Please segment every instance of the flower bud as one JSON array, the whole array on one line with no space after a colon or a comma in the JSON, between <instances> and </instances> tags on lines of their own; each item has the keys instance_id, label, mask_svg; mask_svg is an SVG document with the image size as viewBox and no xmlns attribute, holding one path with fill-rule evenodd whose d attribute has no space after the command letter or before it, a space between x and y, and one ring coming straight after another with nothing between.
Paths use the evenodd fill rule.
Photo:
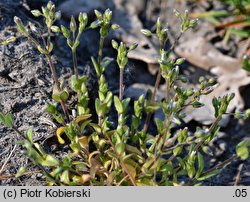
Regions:
<instances>
[{"instance_id":1,"label":"flower bud","mask_svg":"<svg viewBox=\"0 0 250 202\"><path fill-rule=\"evenodd\" d=\"M96 16L98 20L102 20L102 15L98 10L94 10Z\"/></svg>"},{"instance_id":2,"label":"flower bud","mask_svg":"<svg viewBox=\"0 0 250 202\"><path fill-rule=\"evenodd\" d=\"M118 49L118 43L114 40L112 40L112 46L114 49Z\"/></svg>"},{"instance_id":3,"label":"flower bud","mask_svg":"<svg viewBox=\"0 0 250 202\"><path fill-rule=\"evenodd\" d=\"M90 28L94 29L98 27L100 25L100 21L99 20L95 20L97 21L92 22L90 26Z\"/></svg>"},{"instance_id":4,"label":"flower bud","mask_svg":"<svg viewBox=\"0 0 250 202\"><path fill-rule=\"evenodd\" d=\"M129 51L131 51L135 50L138 46L138 44L136 43L132 44L129 46Z\"/></svg>"},{"instance_id":5,"label":"flower bud","mask_svg":"<svg viewBox=\"0 0 250 202\"><path fill-rule=\"evenodd\" d=\"M144 35L150 37L148 36L152 36L152 32L150 30L146 29L141 29L141 33L144 34Z\"/></svg>"},{"instance_id":6,"label":"flower bud","mask_svg":"<svg viewBox=\"0 0 250 202\"><path fill-rule=\"evenodd\" d=\"M198 19L194 19L196 20L190 20L189 25L189 27L193 28L197 26L198 22Z\"/></svg>"},{"instance_id":7,"label":"flower bud","mask_svg":"<svg viewBox=\"0 0 250 202\"><path fill-rule=\"evenodd\" d=\"M119 29L120 26L117 24L112 24L111 28L112 30L116 30Z\"/></svg>"},{"instance_id":8,"label":"flower bud","mask_svg":"<svg viewBox=\"0 0 250 202\"><path fill-rule=\"evenodd\" d=\"M70 23L70 30L74 33L76 31L77 27L76 22L74 17L72 15Z\"/></svg>"},{"instance_id":9,"label":"flower bud","mask_svg":"<svg viewBox=\"0 0 250 202\"><path fill-rule=\"evenodd\" d=\"M38 10L31 10L31 13L36 17L38 17L42 15L42 13Z\"/></svg>"},{"instance_id":10,"label":"flower bud","mask_svg":"<svg viewBox=\"0 0 250 202\"><path fill-rule=\"evenodd\" d=\"M70 36L70 32L65 26L61 25L61 30L63 34L64 37L68 39Z\"/></svg>"},{"instance_id":11,"label":"flower bud","mask_svg":"<svg viewBox=\"0 0 250 202\"><path fill-rule=\"evenodd\" d=\"M183 58L178 58L175 63L177 65L182 65L185 61L185 59Z\"/></svg>"},{"instance_id":12,"label":"flower bud","mask_svg":"<svg viewBox=\"0 0 250 202\"><path fill-rule=\"evenodd\" d=\"M29 22L28 24L30 28L31 31L35 33L38 33L38 29L37 28L33 23Z\"/></svg>"},{"instance_id":13,"label":"flower bud","mask_svg":"<svg viewBox=\"0 0 250 202\"><path fill-rule=\"evenodd\" d=\"M176 16L176 17L180 17L180 13L175 9L173 11Z\"/></svg>"},{"instance_id":14,"label":"flower bud","mask_svg":"<svg viewBox=\"0 0 250 202\"><path fill-rule=\"evenodd\" d=\"M60 20L61 18L61 11L57 11L57 13L56 11L54 16L56 20Z\"/></svg>"},{"instance_id":15,"label":"flower bud","mask_svg":"<svg viewBox=\"0 0 250 202\"><path fill-rule=\"evenodd\" d=\"M88 18L87 14L85 13L81 13L81 11L78 17L79 22L81 23L82 22L86 24L87 24Z\"/></svg>"},{"instance_id":16,"label":"flower bud","mask_svg":"<svg viewBox=\"0 0 250 202\"><path fill-rule=\"evenodd\" d=\"M104 13L105 18L109 21L111 21L112 17L112 11L109 9L107 9Z\"/></svg>"},{"instance_id":17,"label":"flower bud","mask_svg":"<svg viewBox=\"0 0 250 202\"><path fill-rule=\"evenodd\" d=\"M16 16L14 18L14 22L15 22L20 33L21 33L25 36L28 36L28 32L24 26L20 18Z\"/></svg>"},{"instance_id":18,"label":"flower bud","mask_svg":"<svg viewBox=\"0 0 250 202\"><path fill-rule=\"evenodd\" d=\"M183 18L184 22L185 21L187 20L189 15L189 12L186 8Z\"/></svg>"},{"instance_id":19,"label":"flower bud","mask_svg":"<svg viewBox=\"0 0 250 202\"><path fill-rule=\"evenodd\" d=\"M51 31L57 33L61 31L59 27L57 26L51 26Z\"/></svg>"},{"instance_id":20,"label":"flower bud","mask_svg":"<svg viewBox=\"0 0 250 202\"><path fill-rule=\"evenodd\" d=\"M2 44L3 45L7 45L11 43L14 43L16 41L16 37L12 36L10 36L10 37L3 41Z\"/></svg>"},{"instance_id":21,"label":"flower bud","mask_svg":"<svg viewBox=\"0 0 250 202\"><path fill-rule=\"evenodd\" d=\"M47 3L47 7L50 11L51 8L54 4L50 1Z\"/></svg>"},{"instance_id":22,"label":"flower bud","mask_svg":"<svg viewBox=\"0 0 250 202\"><path fill-rule=\"evenodd\" d=\"M48 18L49 16L49 12L47 8L43 7L42 6L42 11L45 18Z\"/></svg>"},{"instance_id":23,"label":"flower bud","mask_svg":"<svg viewBox=\"0 0 250 202\"><path fill-rule=\"evenodd\" d=\"M192 106L195 108L199 108L204 106L204 104L200 102L196 101L192 103Z\"/></svg>"}]
</instances>

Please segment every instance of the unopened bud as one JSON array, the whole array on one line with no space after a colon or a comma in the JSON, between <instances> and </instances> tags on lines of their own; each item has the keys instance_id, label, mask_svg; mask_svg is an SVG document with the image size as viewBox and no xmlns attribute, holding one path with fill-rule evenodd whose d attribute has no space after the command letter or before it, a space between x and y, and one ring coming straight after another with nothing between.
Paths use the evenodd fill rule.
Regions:
<instances>
[{"instance_id":1,"label":"unopened bud","mask_svg":"<svg viewBox=\"0 0 250 202\"><path fill-rule=\"evenodd\" d=\"M178 58L175 63L177 65L182 65L185 61L185 59L183 58Z\"/></svg>"},{"instance_id":2,"label":"unopened bud","mask_svg":"<svg viewBox=\"0 0 250 202\"><path fill-rule=\"evenodd\" d=\"M118 43L114 40L112 40L112 46L114 49L118 49Z\"/></svg>"},{"instance_id":3,"label":"unopened bud","mask_svg":"<svg viewBox=\"0 0 250 202\"><path fill-rule=\"evenodd\" d=\"M61 30L63 34L64 37L68 39L70 36L70 32L65 26L61 25Z\"/></svg>"},{"instance_id":4,"label":"unopened bud","mask_svg":"<svg viewBox=\"0 0 250 202\"><path fill-rule=\"evenodd\" d=\"M175 9L173 11L176 16L176 17L180 17L180 13Z\"/></svg>"},{"instance_id":5,"label":"unopened bud","mask_svg":"<svg viewBox=\"0 0 250 202\"><path fill-rule=\"evenodd\" d=\"M112 24L111 28L112 30L116 30L119 29L120 26L117 24Z\"/></svg>"},{"instance_id":6,"label":"unopened bud","mask_svg":"<svg viewBox=\"0 0 250 202\"><path fill-rule=\"evenodd\" d=\"M97 19L102 20L102 15L98 10L94 10L95 14L97 18Z\"/></svg>"},{"instance_id":7,"label":"unopened bud","mask_svg":"<svg viewBox=\"0 0 250 202\"><path fill-rule=\"evenodd\" d=\"M150 37L148 36L152 36L152 32L150 30L146 29L142 29L141 31L142 35L143 33L144 35Z\"/></svg>"},{"instance_id":8,"label":"unopened bud","mask_svg":"<svg viewBox=\"0 0 250 202\"><path fill-rule=\"evenodd\" d=\"M51 31L56 33L61 31L59 27L57 26L51 26Z\"/></svg>"},{"instance_id":9,"label":"unopened bud","mask_svg":"<svg viewBox=\"0 0 250 202\"><path fill-rule=\"evenodd\" d=\"M107 9L104 13L105 18L109 21L111 21L112 17L112 11L109 9Z\"/></svg>"},{"instance_id":10,"label":"unopened bud","mask_svg":"<svg viewBox=\"0 0 250 202\"><path fill-rule=\"evenodd\" d=\"M74 17L72 15L70 23L70 30L74 33L75 32L77 27L76 22Z\"/></svg>"},{"instance_id":11,"label":"unopened bud","mask_svg":"<svg viewBox=\"0 0 250 202\"><path fill-rule=\"evenodd\" d=\"M36 17L38 17L42 15L42 13L38 10L31 10L31 13Z\"/></svg>"},{"instance_id":12,"label":"unopened bud","mask_svg":"<svg viewBox=\"0 0 250 202\"><path fill-rule=\"evenodd\" d=\"M99 20L95 20L97 21L92 22L90 26L90 28L94 29L98 27L100 25L100 21Z\"/></svg>"},{"instance_id":13,"label":"unopened bud","mask_svg":"<svg viewBox=\"0 0 250 202\"><path fill-rule=\"evenodd\" d=\"M135 50L138 46L138 44L136 43L133 44L129 46L129 51L131 51Z\"/></svg>"},{"instance_id":14,"label":"unopened bud","mask_svg":"<svg viewBox=\"0 0 250 202\"><path fill-rule=\"evenodd\" d=\"M57 13L56 11L54 16L56 20L60 20L61 18L61 11L57 11Z\"/></svg>"},{"instance_id":15,"label":"unopened bud","mask_svg":"<svg viewBox=\"0 0 250 202\"><path fill-rule=\"evenodd\" d=\"M10 37L3 41L2 44L3 45L7 45L11 43L14 43L16 41L16 37L12 36L10 36Z\"/></svg>"}]
</instances>

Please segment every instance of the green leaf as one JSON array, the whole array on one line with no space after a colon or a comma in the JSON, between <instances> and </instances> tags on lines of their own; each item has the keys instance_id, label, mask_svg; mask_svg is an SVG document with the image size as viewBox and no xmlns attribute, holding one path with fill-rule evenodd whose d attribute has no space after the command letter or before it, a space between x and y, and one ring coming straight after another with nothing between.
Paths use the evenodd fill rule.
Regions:
<instances>
[{"instance_id":1,"label":"green leaf","mask_svg":"<svg viewBox=\"0 0 250 202\"><path fill-rule=\"evenodd\" d=\"M247 70L245 71L250 71L250 66L249 59L247 55L246 54L243 58L243 69Z\"/></svg>"},{"instance_id":2,"label":"green leaf","mask_svg":"<svg viewBox=\"0 0 250 202\"><path fill-rule=\"evenodd\" d=\"M77 116L77 118L75 120L76 123L79 123L88 119L93 115L91 114L84 114L86 115L81 115Z\"/></svg>"},{"instance_id":3,"label":"green leaf","mask_svg":"<svg viewBox=\"0 0 250 202\"><path fill-rule=\"evenodd\" d=\"M61 30L63 34L63 35L67 40L70 36L70 32L65 26L61 25Z\"/></svg>"},{"instance_id":4,"label":"green leaf","mask_svg":"<svg viewBox=\"0 0 250 202\"><path fill-rule=\"evenodd\" d=\"M70 147L73 151L73 155L76 155L80 152L81 148L79 141L78 143L74 143L70 144Z\"/></svg>"},{"instance_id":5,"label":"green leaf","mask_svg":"<svg viewBox=\"0 0 250 202\"><path fill-rule=\"evenodd\" d=\"M47 155L46 159L43 161L42 160L42 164L41 162L42 166L47 166L52 167L60 165L59 164L58 160L52 156L51 155Z\"/></svg>"},{"instance_id":6,"label":"green leaf","mask_svg":"<svg viewBox=\"0 0 250 202\"><path fill-rule=\"evenodd\" d=\"M17 178L22 176L26 171L27 167L26 166L22 166L22 168L21 166L15 176Z\"/></svg>"},{"instance_id":7,"label":"green leaf","mask_svg":"<svg viewBox=\"0 0 250 202\"><path fill-rule=\"evenodd\" d=\"M122 155L124 153L125 149L125 144L122 142L118 143L116 146L116 150L119 155Z\"/></svg>"},{"instance_id":8,"label":"green leaf","mask_svg":"<svg viewBox=\"0 0 250 202\"><path fill-rule=\"evenodd\" d=\"M122 114L124 110L123 107L123 106L120 100L117 96L114 96L114 101L115 107L118 113L118 114Z\"/></svg>"},{"instance_id":9,"label":"green leaf","mask_svg":"<svg viewBox=\"0 0 250 202\"><path fill-rule=\"evenodd\" d=\"M61 181L66 184L70 184L69 173L69 172L70 171L66 170L62 173L61 177Z\"/></svg>"},{"instance_id":10,"label":"green leaf","mask_svg":"<svg viewBox=\"0 0 250 202\"><path fill-rule=\"evenodd\" d=\"M178 146L180 147L175 148L173 151L174 156L176 156L180 154L182 152L183 146Z\"/></svg>"},{"instance_id":11,"label":"green leaf","mask_svg":"<svg viewBox=\"0 0 250 202\"><path fill-rule=\"evenodd\" d=\"M5 117L3 113L1 111L0 113L0 123L1 121L4 125L5 119Z\"/></svg>"},{"instance_id":12,"label":"green leaf","mask_svg":"<svg viewBox=\"0 0 250 202\"><path fill-rule=\"evenodd\" d=\"M201 174L204 168L204 160L202 154L201 155L199 151L197 156L198 158L198 169L195 177L196 179L199 178L199 177Z\"/></svg>"},{"instance_id":13,"label":"green leaf","mask_svg":"<svg viewBox=\"0 0 250 202\"><path fill-rule=\"evenodd\" d=\"M133 178L134 180L136 176L136 171L135 167L127 163L125 163L125 165L127 168L130 174Z\"/></svg>"},{"instance_id":14,"label":"green leaf","mask_svg":"<svg viewBox=\"0 0 250 202\"><path fill-rule=\"evenodd\" d=\"M59 143L61 144L65 144L65 142L62 138L61 136L64 132L65 134L65 129L67 128L63 127L59 127L58 129L57 127L56 134L57 138Z\"/></svg>"},{"instance_id":15,"label":"green leaf","mask_svg":"<svg viewBox=\"0 0 250 202\"><path fill-rule=\"evenodd\" d=\"M164 125L163 121L159 120L161 119L155 118L155 121L157 128L158 133L161 134L162 133L164 129Z\"/></svg>"},{"instance_id":16,"label":"green leaf","mask_svg":"<svg viewBox=\"0 0 250 202\"><path fill-rule=\"evenodd\" d=\"M202 175L198 178L197 179L198 181L202 181L209 178L214 176L220 173L220 170L216 170L212 171L203 175Z\"/></svg>"},{"instance_id":17,"label":"green leaf","mask_svg":"<svg viewBox=\"0 0 250 202\"><path fill-rule=\"evenodd\" d=\"M101 103L98 97L95 101L95 108L98 115L100 114L100 107Z\"/></svg>"},{"instance_id":18,"label":"green leaf","mask_svg":"<svg viewBox=\"0 0 250 202\"><path fill-rule=\"evenodd\" d=\"M122 100L123 112L127 110L129 104L131 99L129 98L125 98L127 99Z\"/></svg>"},{"instance_id":19,"label":"green leaf","mask_svg":"<svg viewBox=\"0 0 250 202\"><path fill-rule=\"evenodd\" d=\"M13 115L9 114L8 113L5 117L5 120L4 125L8 127L12 127L13 125Z\"/></svg>"},{"instance_id":20,"label":"green leaf","mask_svg":"<svg viewBox=\"0 0 250 202\"><path fill-rule=\"evenodd\" d=\"M101 72L103 73L108 65L113 61L113 59L108 57L107 57L103 58L103 60L101 62Z\"/></svg>"},{"instance_id":21,"label":"green leaf","mask_svg":"<svg viewBox=\"0 0 250 202\"><path fill-rule=\"evenodd\" d=\"M32 132L32 128L29 128L26 134L26 137L31 144L35 143L33 141Z\"/></svg>"},{"instance_id":22,"label":"green leaf","mask_svg":"<svg viewBox=\"0 0 250 202\"><path fill-rule=\"evenodd\" d=\"M102 131L101 127L97 124L92 123L88 124L98 133L101 133Z\"/></svg>"},{"instance_id":23,"label":"green leaf","mask_svg":"<svg viewBox=\"0 0 250 202\"><path fill-rule=\"evenodd\" d=\"M188 167L187 170L188 175L190 179L193 178L193 177L195 173L195 169L193 164L192 166Z\"/></svg>"},{"instance_id":24,"label":"green leaf","mask_svg":"<svg viewBox=\"0 0 250 202\"><path fill-rule=\"evenodd\" d=\"M69 93L68 93L67 89L64 89L60 94L60 100L65 101L67 101L69 97Z\"/></svg>"},{"instance_id":25,"label":"green leaf","mask_svg":"<svg viewBox=\"0 0 250 202\"><path fill-rule=\"evenodd\" d=\"M92 62L98 77L100 77L102 73L101 70L96 61L94 58L95 57L91 57Z\"/></svg>"},{"instance_id":26,"label":"green leaf","mask_svg":"<svg viewBox=\"0 0 250 202\"><path fill-rule=\"evenodd\" d=\"M132 126L135 130L136 129L139 127L140 123L140 119L133 115L132 118Z\"/></svg>"},{"instance_id":27,"label":"green leaf","mask_svg":"<svg viewBox=\"0 0 250 202\"><path fill-rule=\"evenodd\" d=\"M249 156L250 144L250 139L246 139L248 140L245 140L241 142L237 145L236 150L237 156L241 158L242 160L246 160Z\"/></svg>"}]
</instances>

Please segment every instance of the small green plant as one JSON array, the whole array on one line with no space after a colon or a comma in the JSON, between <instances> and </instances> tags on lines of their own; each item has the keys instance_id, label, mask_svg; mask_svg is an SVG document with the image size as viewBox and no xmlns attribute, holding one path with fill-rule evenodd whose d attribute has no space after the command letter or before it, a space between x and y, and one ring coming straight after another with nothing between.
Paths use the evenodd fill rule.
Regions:
<instances>
[{"instance_id":1,"label":"small green plant","mask_svg":"<svg viewBox=\"0 0 250 202\"><path fill-rule=\"evenodd\" d=\"M224 166L238 158L247 159L249 154L249 141L240 142L236 149L237 154L210 169L206 169L203 156L209 153L208 143L215 137L220 128L218 124L227 110L228 105L235 95L231 94L213 99L215 120L209 128L198 128L193 134L187 127L174 131L173 128L174 124L179 124L184 116L183 109L188 106L196 108L204 107L199 98L213 92L215 82L213 79L207 80L201 77L199 89L184 89L176 85L176 81L180 79L185 82L185 78L179 74L179 66L184 62L183 58L173 59L169 57L175 45L184 32L196 25L197 21L189 19L189 15L187 11L182 15L176 10L175 14L181 21L180 34L171 48L166 51L165 44L168 39L168 33L167 24L158 19L155 34L149 30L141 30L144 35L157 37L160 43L158 63L160 67L157 77L154 91L150 93L149 99L143 96L131 103L131 98L124 98L123 74L128 61L128 53L136 48L137 44L126 45L122 41L119 45L114 39L111 44L117 52L117 62L120 72L119 97L109 91L104 72L110 61L102 58L102 53L104 41L111 29L117 30L118 25L112 24L112 12L108 9L103 13L95 11L97 19L87 27L88 15L80 13L78 19L79 27L72 16L69 29L63 26L59 27L52 24L61 16L60 12L56 12L54 4L49 2L46 7L42 7L42 12L38 10L31 11L33 15L44 19L47 31L46 40L38 28L32 29L24 26L22 22L17 16L14 19L20 32L35 44L37 48L47 59L52 72L55 83L52 97L56 103L48 104L47 110L59 125L55 132L59 143L69 145L69 154L61 158L57 158L52 154L47 154L40 145L33 140L31 128L24 135L15 125L12 115L0 113L0 122L16 131L22 139L18 142L25 148L24 154L43 171L50 185L132 185L136 186L145 185L191 185L200 184L206 179L219 173ZM95 112L91 112L88 107L89 99L87 85L87 76L78 74L77 66L76 49L79 44L79 39L83 31L90 28L100 30L100 38L98 56L97 60L93 57L91 58L98 78L99 89L98 96L95 100ZM51 59L51 54L53 47L51 40L51 31L63 34L72 52L74 72L68 82L58 81ZM69 98L68 85L72 88L78 99L76 106L72 109L75 113L70 114L65 103ZM165 79L166 95L163 101L156 102L155 98L159 85L161 77ZM162 109L165 115L165 120L156 119L151 120L152 116L157 109ZM116 123L112 123L109 117L112 104L114 104L118 117ZM148 131L149 125L152 120L156 124L156 133L151 135ZM37 41L30 32L41 38L42 44ZM64 115L58 109L58 102L63 107ZM94 113L98 116L98 122L92 120ZM25 172L25 168L21 167L18 176ZM132 103L133 114L127 113ZM249 113L245 112L243 117L248 117ZM174 96L170 95L170 90L174 91ZM143 121L144 113L146 113L146 121ZM75 35L78 26L78 33Z\"/></svg>"}]
</instances>

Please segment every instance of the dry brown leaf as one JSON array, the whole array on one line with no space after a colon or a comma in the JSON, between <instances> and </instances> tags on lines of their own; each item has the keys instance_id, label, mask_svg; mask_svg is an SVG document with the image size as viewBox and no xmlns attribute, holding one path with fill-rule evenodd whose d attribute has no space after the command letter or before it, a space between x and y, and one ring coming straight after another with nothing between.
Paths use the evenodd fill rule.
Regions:
<instances>
[{"instance_id":1,"label":"dry brown leaf","mask_svg":"<svg viewBox=\"0 0 250 202\"><path fill-rule=\"evenodd\" d=\"M204 124L211 124L214 119L213 115L214 111L213 107L211 103L213 97L223 96L228 93L235 93L235 97L229 105L228 112L232 112L235 108L238 109L242 109L244 106L244 101L241 96L239 91L240 87L248 85L250 82L250 78L247 72L243 70L241 64L241 60L230 57L225 55L220 52L211 44L204 39L205 38L200 37L200 38L191 40L178 46L176 49L177 54L196 66L206 70L212 70L210 71L218 77L218 86L212 93L207 96L201 98L201 102L205 103L206 106L203 108L194 110L190 108L187 109L190 116L187 117L186 121L190 121L192 119L203 123ZM224 119L224 123L221 125L226 125L228 120Z\"/></svg>"},{"instance_id":2,"label":"dry brown leaf","mask_svg":"<svg viewBox=\"0 0 250 202\"><path fill-rule=\"evenodd\" d=\"M139 18L137 12L132 12L131 10L127 10L126 7L120 10L118 6L117 8L114 12L114 16L113 18L114 22L120 25L120 32L118 36L115 36L126 43L130 44L134 43L138 43L138 47L133 51L132 50L129 54L129 58L142 61L147 63L150 64L154 64L156 63L156 59L158 55L158 52L150 40L146 37L140 32L143 27L142 23Z\"/></svg>"}]
</instances>

